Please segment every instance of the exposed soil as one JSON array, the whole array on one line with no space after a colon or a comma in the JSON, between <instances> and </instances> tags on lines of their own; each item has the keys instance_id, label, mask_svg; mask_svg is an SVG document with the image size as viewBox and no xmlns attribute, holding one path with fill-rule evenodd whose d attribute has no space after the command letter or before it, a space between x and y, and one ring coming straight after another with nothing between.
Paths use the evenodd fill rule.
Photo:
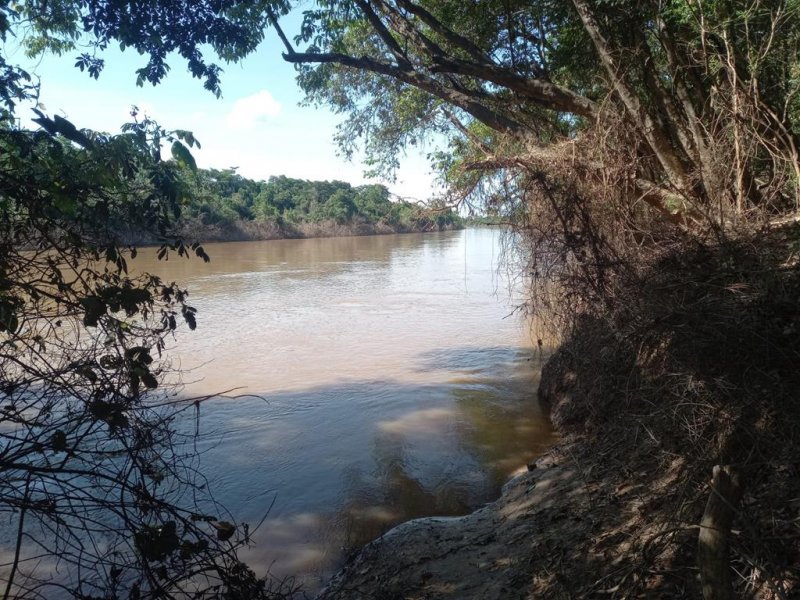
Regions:
<instances>
[{"instance_id":1,"label":"exposed soil","mask_svg":"<svg viewBox=\"0 0 800 600\"><path fill-rule=\"evenodd\" d=\"M665 472L654 478L647 471L625 477L614 464L604 464L602 457L587 457L578 450L581 445L573 440L559 445L537 461L531 471L516 476L504 488L500 499L469 515L457 518L426 518L403 524L369 545L335 577L318 597L322 600L386 599L427 600L450 598L471 599L610 597L623 579L640 577L635 568L618 557L644 538L646 548L658 543L658 535L649 528L647 515L659 498L659 489L675 484L674 473ZM659 593L680 598L682 588L659 585ZM691 527L681 534L688 538L697 536Z\"/></svg>"}]
</instances>

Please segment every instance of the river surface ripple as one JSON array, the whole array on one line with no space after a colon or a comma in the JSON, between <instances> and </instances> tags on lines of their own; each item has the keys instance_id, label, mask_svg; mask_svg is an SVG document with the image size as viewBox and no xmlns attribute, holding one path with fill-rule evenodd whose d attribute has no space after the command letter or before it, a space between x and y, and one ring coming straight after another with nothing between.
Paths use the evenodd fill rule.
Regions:
<instances>
[{"instance_id":1,"label":"river surface ripple","mask_svg":"<svg viewBox=\"0 0 800 600\"><path fill-rule=\"evenodd\" d=\"M250 394L260 396L220 397L202 404L200 423L200 466L217 498L240 521L256 525L270 509L244 558L260 572L270 569L276 576L296 576L313 593L353 551L400 522L428 515L461 515L495 498L509 475L552 443L552 432L535 399L539 359L524 319L512 314L514 296L499 264L502 233L491 228L441 233L237 243L205 245L212 263L175 258L155 262L153 249L141 251L134 268L150 271L188 287L191 304L198 309L198 330L180 334L169 355L184 372L185 396L197 396L237 388L227 396Z\"/></svg>"}]
</instances>

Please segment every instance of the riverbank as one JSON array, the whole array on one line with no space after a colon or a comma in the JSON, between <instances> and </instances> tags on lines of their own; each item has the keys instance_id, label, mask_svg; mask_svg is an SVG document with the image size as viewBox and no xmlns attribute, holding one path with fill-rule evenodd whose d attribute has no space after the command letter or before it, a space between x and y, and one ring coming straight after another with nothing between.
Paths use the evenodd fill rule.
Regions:
<instances>
[{"instance_id":1,"label":"riverbank","mask_svg":"<svg viewBox=\"0 0 800 600\"><path fill-rule=\"evenodd\" d=\"M613 597L626 579L635 584L641 575L628 558L637 556L632 545L644 542L645 546L659 541L658 526L647 517L659 495L681 481L677 470L628 472L632 467L646 469L652 465L632 460L624 466L607 455L593 455L587 437L570 435L506 484L499 499L467 516L454 518L427 518L403 524L370 544L342 569L319 595L318 600L436 599L499 600L522 598L570 598ZM684 598L685 588L665 581L658 587L657 597ZM691 527L683 537L691 538Z\"/></svg>"},{"instance_id":2,"label":"riverbank","mask_svg":"<svg viewBox=\"0 0 800 600\"><path fill-rule=\"evenodd\" d=\"M690 524L682 531L665 531L672 539L662 538L663 494L681 484L680 463L666 469L654 469L652 462L639 455L628 460L608 452L609 443L598 444L587 435L567 434L558 444L505 484L500 499L464 517L420 519L401 525L364 548L319 594L316 600L457 600L498 600L530 598L614 598L626 582L638 588L643 582L641 573L653 565L640 565L640 550L661 552L660 541L691 543L697 532ZM656 587L638 590L642 597L682 598L687 594L685 586L662 579ZM692 565L684 563L682 567L692 572ZM569 410L566 401L558 410Z\"/></svg>"},{"instance_id":3,"label":"riverbank","mask_svg":"<svg viewBox=\"0 0 800 600\"><path fill-rule=\"evenodd\" d=\"M798 228L760 232L721 244L684 246L665 253L632 284L617 291L625 301L603 314L583 315L543 370L539 393L563 441L506 486L500 499L470 515L455 519L422 519L401 526L364 548L318 597L325 600L384 598L422 599L702 597L704 585L713 598L790 598L800 592L800 417L796 408L800 381L796 367L800 352L800 277L797 254Z\"/></svg>"},{"instance_id":4,"label":"riverbank","mask_svg":"<svg viewBox=\"0 0 800 600\"><path fill-rule=\"evenodd\" d=\"M202 243L244 241L266 241L282 239L298 239L400 234L405 233L425 233L439 231L454 231L466 228L459 222L440 224L434 221L407 223L392 225L386 222L351 222L342 224L335 221L312 222L295 224L285 223L281 224L274 220L268 221L240 220L225 224L205 224L195 221L182 222L176 229L174 236ZM138 246L157 245L161 243L157 238L132 231L120 233L124 243Z\"/></svg>"}]
</instances>

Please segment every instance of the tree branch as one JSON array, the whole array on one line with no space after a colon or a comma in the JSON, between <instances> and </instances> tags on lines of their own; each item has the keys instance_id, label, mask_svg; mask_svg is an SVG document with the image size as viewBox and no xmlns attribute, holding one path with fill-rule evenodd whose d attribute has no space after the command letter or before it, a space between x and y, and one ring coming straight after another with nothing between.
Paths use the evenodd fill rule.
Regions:
<instances>
[{"instance_id":1,"label":"tree branch","mask_svg":"<svg viewBox=\"0 0 800 600\"><path fill-rule=\"evenodd\" d=\"M391 33L365 0L354 0L366 17L370 24L395 57L401 68L410 68L411 65L406 54L394 38Z\"/></svg>"},{"instance_id":2,"label":"tree branch","mask_svg":"<svg viewBox=\"0 0 800 600\"><path fill-rule=\"evenodd\" d=\"M289 41L287 37L278 23L277 19L274 15L271 10L268 10L268 19L274 28L279 37L284 45L287 53L291 55L292 54L297 54L294 48Z\"/></svg>"},{"instance_id":3,"label":"tree branch","mask_svg":"<svg viewBox=\"0 0 800 600\"><path fill-rule=\"evenodd\" d=\"M424 55L438 56L444 54L444 50L428 37L414 27L412 23L398 11L390 6L385 2L381 0L372 0L380 5L384 14L388 17L392 24L399 32L404 34L413 41L415 48Z\"/></svg>"},{"instance_id":4,"label":"tree branch","mask_svg":"<svg viewBox=\"0 0 800 600\"><path fill-rule=\"evenodd\" d=\"M30 487L31 474L29 472L26 478L24 497L20 510L20 515L17 532L16 539L15 551L11 570L9 574L3 600L8 600L12 589L14 580L19 564L20 556L22 545L22 539L24 532L24 527L25 517L28 506Z\"/></svg>"},{"instance_id":5,"label":"tree branch","mask_svg":"<svg viewBox=\"0 0 800 600\"><path fill-rule=\"evenodd\" d=\"M488 156L492 153L491 149L479 138L468 129L451 111L444 109L443 112L448 119L454 126L478 148Z\"/></svg>"},{"instance_id":6,"label":"tree branch","mask_svg":"<svg viewBox=\"0 0 800 600\"><path fill-rule=\"evenodd\" d=\"M612 54L611 46L601 31L593 12L585 0L572 0L574 5L584 26L610 79L611 84L625 107L634 124L638 128L666 174L670 183L683 194L690 198L692 189L685 168L675 153L668 137L659 125L643 107L635 91L624 78L623 70Z\"/></svg>"},{"instance_id":7,"label":"tree branch","mask_svg":"<svg viewBox=\"0 0 800 600\"><path fill-rule=\"evenodd\" d=\"M422 7L408 0L397 0L398 5L420 19L424 23L429 26L432 30L452 44L469 54L474 60L480 63L491 64L485 53L477 46L466 38L454 32L445 26L429 12Z\"/></svg>"},{"instance_id":8,"label":"tree branch","mask_svg":"<svg viewBox=\"0 0 800 600\"><path fill-rule=\"evenodd\" d=\"M496 130L514 134L519 133L522 129L519 123L501 114L474 100L468 93L449 88L437 81L416 71L408 69L403 69L398 66L383 62L364 56L359 58L339 53L298 53L294 51L290 53L284 53L283 58L288 62L300 64L319 63L332 63L391 77L427 92L460 108L488 126Z\"/></svg>"},{"instance_id":9,"label":"tree branch","mask_svg":"<svg viewBox=\"0 0 800 600\"><path fill-rule=\"evenodd\" d=\"M506 68L499 67L495 65L472 63L444 57L437 57L435 65L429 69L434 73L449 73L469 76L484 80L506 88L516 93L521 97L532 100L546 108L578 115L593 119L599 115L599 108L595 102L566 88L547 82L521 76Z\"/></svg>"}]
</instances>

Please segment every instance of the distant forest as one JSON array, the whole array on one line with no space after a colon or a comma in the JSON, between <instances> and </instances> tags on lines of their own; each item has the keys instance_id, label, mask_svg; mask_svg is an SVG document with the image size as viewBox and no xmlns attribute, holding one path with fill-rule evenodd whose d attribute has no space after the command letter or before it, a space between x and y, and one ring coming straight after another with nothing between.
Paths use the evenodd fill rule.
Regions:
<instances>
[{"instance_id":1,"label":"distant forest","mask_svg":"<svg viewBox=\"0 0 800 600\"><path fill-rule=\"evenodd\" d=\"M432 208L401 200L392 201L387 187L378 184L356 186L340 181L313 181L274 176L265 181L255 181L239 175L234 169L199 169L184 175L184 200L179 226L185 234L207 238L211 237L258 238L333 235L345 233L380 233L453 229L463 226L461 218L449 207Z\"/></svg>"}]
</instances>

